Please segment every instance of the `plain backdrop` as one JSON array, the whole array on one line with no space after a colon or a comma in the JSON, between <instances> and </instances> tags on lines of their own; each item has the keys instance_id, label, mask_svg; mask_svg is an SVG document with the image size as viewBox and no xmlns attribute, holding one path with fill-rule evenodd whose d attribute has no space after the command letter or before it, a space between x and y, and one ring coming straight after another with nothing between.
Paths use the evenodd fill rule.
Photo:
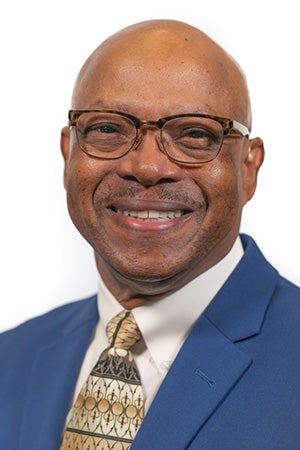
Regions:
<instances>
[{"instance_id":1,"label":"plain backdrop","mask_svg":"<svg viewBox=\"0 0 300 450\"><path fill-rule=\"evenodd\" d=\"M155 0L144 2L134 0L109 2L98 0L48 2L12 0L1 5L0 23L1 69L0 73L1 223L1 294L0 330L6 329L63 303L92 294L97 289L97 278L92 251L75 229L68 217L62 180L63 163L59 148L60 130L66 123L73 83L81 65L98 44L109 35L130 24L147 19L164 18L183 20L202 29L229 51L240 64L247 75L251 95L254 121L252 136L259 135L265 140L266 158L260 174L257 194L245 209L242 230L254 236L266 256L283 275L300 285L299 255L300 251L299 186L300 182L299 131L300 79L299 56L300 29L297 2L292 0L267 2L259 1L190 0L166 2Z\"/></svg>"}]
</instances>

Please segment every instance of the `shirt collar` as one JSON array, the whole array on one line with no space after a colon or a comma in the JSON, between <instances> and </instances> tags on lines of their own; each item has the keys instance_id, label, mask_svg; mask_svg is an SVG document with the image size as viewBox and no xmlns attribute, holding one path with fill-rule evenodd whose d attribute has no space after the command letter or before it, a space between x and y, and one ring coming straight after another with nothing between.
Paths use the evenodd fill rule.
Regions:
<instances>
[{"instance_id":1,"label":"shirt collar","mask_svg":"<svg viewBox=\"0 0 300 450\"><path fill-rule=\"evenodd\" d=\"M197 319L217 293L243 256L243 249L241 241L238 237L230 252L214 266L184 286L179 290L155 302L132 309L133 313L143 336L147 348L159 371L164 373L172 363L192 327ZM100 278L99 285L98 306L101 326L105 327L108 321L123 309Z\"/></svg>"}]
</instances>

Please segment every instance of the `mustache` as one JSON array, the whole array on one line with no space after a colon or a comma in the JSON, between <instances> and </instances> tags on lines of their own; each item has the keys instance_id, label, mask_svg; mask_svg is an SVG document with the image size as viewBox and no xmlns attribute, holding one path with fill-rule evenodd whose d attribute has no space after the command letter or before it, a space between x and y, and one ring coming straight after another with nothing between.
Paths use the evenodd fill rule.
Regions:
<instances>
[{"instance_id":1,"label":"mustache","mask_svg":"<svg viewBox=\"0 0 300 450\"><path fill-rule=\"evenodd\" d=\"M186 188L170 183L163 183L152 186L144 186L132 180L133 181L127 181L125 185L117 184L109 182L107 183L102 182L99 186L95 194L95 200L108 205L112 204L118 200L131 199L163 201L167 201L181 203L194 207L207 202L200 188L196 193L192 193L188 186Z\"/></svg>"}]
</instances>

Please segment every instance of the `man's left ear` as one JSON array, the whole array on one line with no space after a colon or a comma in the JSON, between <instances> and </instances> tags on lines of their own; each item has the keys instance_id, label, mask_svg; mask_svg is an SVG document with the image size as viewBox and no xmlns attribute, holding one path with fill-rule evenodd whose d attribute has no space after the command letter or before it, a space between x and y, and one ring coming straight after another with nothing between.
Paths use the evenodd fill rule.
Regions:
<instances>
[{"instance_id":1,"label":"man's left ear","mask_svg":"<svg viewBox=\"0 0 300 450\"><path fill-rule=\"evenodd\" d=\"M248 140L248 150L246 156L244 160L244 193L243 204L245 204L251 199L255 192L257 183L257 178L258 172L264 160L264 145L262 139L258 137Z\"/></svg>"}]
</instances>

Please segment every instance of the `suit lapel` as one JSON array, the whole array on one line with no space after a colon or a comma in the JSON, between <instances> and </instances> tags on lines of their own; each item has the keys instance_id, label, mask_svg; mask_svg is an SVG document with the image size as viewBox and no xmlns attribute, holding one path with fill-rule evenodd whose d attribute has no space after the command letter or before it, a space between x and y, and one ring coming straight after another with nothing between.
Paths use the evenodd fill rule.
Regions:
<instances>
[{"instance_id":1,"label":"suit lapel","mask_svg":"<svg viewBox=\"0 0 300 450\"><path fill-rule=\"evenodd\" d=\"M83 358L97 319L97 314L91 313L94 305L86 311L82 311L71 324L69 321L63 330L58 330L56 339L39 349L34 357L29 385L23 411L23 417L18 450L54 450L58 449L67 413L70 406L70 401Z\"/></svg>"},{"instance_id":2,"label":"suit lapel","mask_svg":"<svg viewBox=\"0 0 300 450\"><path fill-rule=\"evenodd\" d=\"M243 257L238 265L216 296L208 306L204 313L207 318L225 335L233 342L237 342L256 335L260 332L266 311L278 282L279 274L266 260L252 239L242 235L242 239L245 246L245 252Z\"/></svg>"},{"instance_id":3,"label":"suit lapel","mask_svg":"<svg viewBox=\"0 0 300 450\"><path fill-rule=\"evenodd\" d=\"M239 350L205 317L201 317L196 326L186 341L162 385L154 401L132 446L132 450L143 448L143 450L162 449L182 450L187 447L191 440L245 372L251 363L251 359Z\"/></svg>"}]
</instances>

